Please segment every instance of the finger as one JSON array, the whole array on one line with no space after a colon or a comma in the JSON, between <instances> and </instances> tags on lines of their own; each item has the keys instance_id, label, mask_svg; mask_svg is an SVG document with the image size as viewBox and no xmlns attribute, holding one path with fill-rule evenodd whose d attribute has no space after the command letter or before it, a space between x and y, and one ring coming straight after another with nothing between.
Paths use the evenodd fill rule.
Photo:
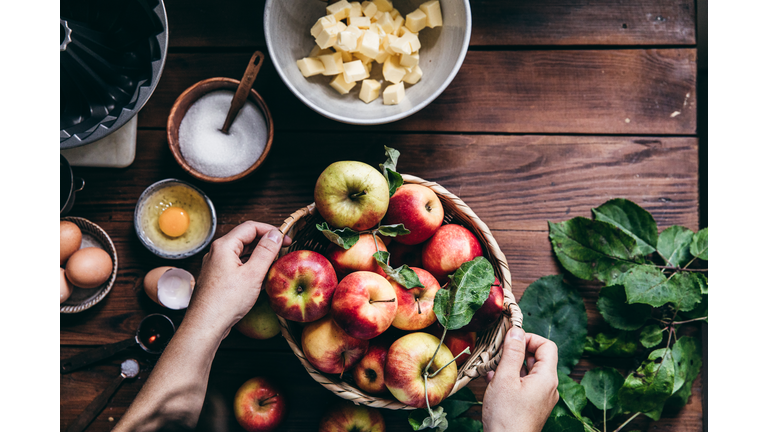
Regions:
<instances>
[{"instance_id":1,"label":"finger","mask_svg":"<svg viewBox=\"0 0 768 432\"><path fill-rule=\"evenodd\" d=\"M540 373L557 374L558 350L555 343L541 336L533 334L528 334L527 337L528 342L527 347L528 351L532 353L536 361L529 370L531 374Z\"/></svg>"},{"instance_id":2,"label":"finger","mask_svg":"<svg viewBox=\"0 0 768 432\"><path fill-rule=\"evenodd\" d=\"M525 364L522 365L520 369L520 376L521 378L526 376L528 373L527 368Z\"/></svg>"},{"instance_id":3,"label":"finger","mask_svg":"<svg viewBox=\"0 0 768 432\"><path fill-rule=\"evenodd\" d=\"M240 255L241 258L246 258L250 256L256 247L257 245L256 243L252 243L250 244L245 246L243 250ZM284 236L282 246L285 247L290 246L291 242L292 244L292 239L288 236Z\"/></svg>"},{"instance_id":4,"label":"finger","mask_svg":"<svg viewBox=\"0 0 768 432\"><path fill-rule=\"evenodd\" d=\"M218 239L215 243L218 243L218 249L234 252L238 257L243 253L245 246L251 244L255 239L264 235L275 228L271 225L253 221L247 221L234 228L224 236Z\"/></svg>"},{"instance_id":5,"label":"finger","mask_svg":"<svg viewBox=\"0 0 768 432\"><path fill-rule=\"evenodd\" d=\"M486 376L485 377L486 382L488 385L492 381L495 374L495 372L491 370L492 371L488 371Z\"/></svg>"},{"instance_id":6,"label":"finger","mask_svg":"<svg viewBox=\"0 0 768 432\"><path fill-rule=\"evenodd\" d=\"M520 378L520 370L523 365L525 357L525 333L521 328L513 326L506 334L502 349L502 356L495 372L506 379L509 379Z\"/></svg>"},{"instance_id":7,"label":"finger","mask_svg":"<svg viewBox=\"0 0 768 432\"><path fill-rule=\"evenodd\" d=\"M526 357L526 368L529 373L532 369L536 361L534 356L530 355Z\"/></svg>"},{"instance_id":8,"label":"finger","mask_svg":"<svg viewBox=\"0 0 768 432\"><path fill-rule=\"evenodd\" d=\"M247 269L253 280L261 282L264 278L272 263L277 256L283 243L283 234L276 228L271 230L262 237L248 260L243 267Z\"/></svg>"}]
</instances>

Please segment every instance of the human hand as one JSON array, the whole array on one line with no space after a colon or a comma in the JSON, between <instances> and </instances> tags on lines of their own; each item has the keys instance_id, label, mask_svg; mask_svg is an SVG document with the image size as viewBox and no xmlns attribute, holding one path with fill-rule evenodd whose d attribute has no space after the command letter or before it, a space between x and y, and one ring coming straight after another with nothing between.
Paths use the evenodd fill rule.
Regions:
<instances>
[{"instance_id":1,"label":"human hand","mask_svg":"<svg viewBox=\"0 0 768 432\"><path fill-rule=\"evenodd\" d=\"M501 359L495 372L491 371L486 378L489 382L483 401L482 416L484 432L540 432L559 398L557 390L558 381L557 374L557 366L558 354L557 347L552 341L534 334L526 334L522 329L513 326L506 334Z\"/></svg>"},{"instance_id":2,"label":"human hand","mask_svg":"<svg viewBox=\"0 0 768 432\"><path fill-rule=\"evenodd\" d=\"M264 278L282 246L288 246L291 240L272 225L247 220L222 237L213 242L209 251L204 257L201 271L185 317L185 321L218 333L221 338L225 337L231 328L250 311L259 295ZM253 248L253 252L247 261L243 262L240 257ZM260 239L254 248L251 243Z\"/></svg>"}]
</instances>

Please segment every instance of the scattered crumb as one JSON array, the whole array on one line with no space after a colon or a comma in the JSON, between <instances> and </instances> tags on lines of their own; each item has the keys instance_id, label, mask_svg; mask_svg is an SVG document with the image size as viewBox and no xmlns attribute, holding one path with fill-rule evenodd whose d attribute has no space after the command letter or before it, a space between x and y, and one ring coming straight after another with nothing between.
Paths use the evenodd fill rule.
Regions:
<instances>
[{"instance_id":1,"label":"scattered crumb","mask_svg":"<svg viewBox=\"0 0 768 432\"><path fill-rule=\"evenodd\" d=\"M632 121L628 118L626 118L625 121L625 123L629 123Z\"/></svg>"},{"instance_id":2,"label":"scattered crumb","mask_svg":"<svg viewBox=\"0 0 768 432\"><path fill-rule=\"evenodd\" d=\"M680 111L676 111L674 112L669 116L672 118L673 118L681 114L681 112Z\"/></svg>"},{"instance_id":3,"label":"scattered crumb","mask_svg":"<svg viewBox=\"0 0 768 432\"><path fill-rule=\"evenodd\" d=\"M110 416L108 419L109 422L113 422L114 420L114 418Z\"/></svg>"}]
</instances>

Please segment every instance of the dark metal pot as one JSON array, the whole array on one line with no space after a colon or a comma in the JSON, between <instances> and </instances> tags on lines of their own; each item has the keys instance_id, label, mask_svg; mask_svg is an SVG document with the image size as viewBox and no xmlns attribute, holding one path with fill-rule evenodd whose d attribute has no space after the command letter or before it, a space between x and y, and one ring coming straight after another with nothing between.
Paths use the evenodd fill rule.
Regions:
<instances>
[{"instance_id":1,"label":"dark metal pot","mask_svg":"<svg viewBox=\"0 0 768 432\"><path fill-rule=\"evenodd\" d=\"M63 155L60 155L60 217L67 215L73 206L75 201L75 193L84 189L85 182L82 178L73 176L73 172L70 165L67 160Z\"/></svg>"}]
</instances>

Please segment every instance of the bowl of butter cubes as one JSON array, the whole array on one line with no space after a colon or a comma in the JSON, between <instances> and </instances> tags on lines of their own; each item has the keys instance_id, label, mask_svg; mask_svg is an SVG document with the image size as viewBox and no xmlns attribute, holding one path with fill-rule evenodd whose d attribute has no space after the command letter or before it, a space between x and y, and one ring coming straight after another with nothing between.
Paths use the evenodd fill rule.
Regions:
<instances>
[{"instance_id":1,"label":"bowl of butter cubes","mask_svg":"<svg viewBox=\"0 0 768 432\"><path fill-rule=\"evenodd\" d=\"M278 73L289 89L311 109L329 118L345 123L363 125L376 125L400 120L422 109L440 95L458 73L468 49L471 31L471 16L469 0L384 0L362 1L332 0L328 2L317 0L267 0L264 15L264 30L269 53Z\"/></svg>"}]
</instances>

